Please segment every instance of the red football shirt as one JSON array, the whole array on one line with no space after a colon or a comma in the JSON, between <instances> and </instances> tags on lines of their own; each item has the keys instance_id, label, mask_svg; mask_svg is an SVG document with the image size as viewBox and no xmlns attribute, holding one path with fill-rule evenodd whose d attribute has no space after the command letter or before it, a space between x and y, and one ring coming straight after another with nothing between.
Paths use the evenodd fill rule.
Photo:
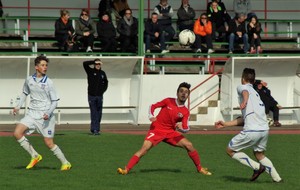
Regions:
<instances>
[{"instance_id":1,"label":"red football shirt","mask_svg":"<svg viewBox=\"0 0 300 190\"><path fill-rule=\"evenodd\" d=\"M176 130L176 125L178 122L182 122L183 129L184 131L182 132L186 132L190 129L189 128L188 122L190 114L189 111L185 105L178 105L177 100L178 99L172 98L166 98L166 99L151 105L149 111L149 118L154 116L154 112L156 108L161 108L161 109L157 116L156 115L157 120L151 123L151 129L161 130L165 131L166 130L172 130L172 131Z\"/></svg>"}]
</instances>

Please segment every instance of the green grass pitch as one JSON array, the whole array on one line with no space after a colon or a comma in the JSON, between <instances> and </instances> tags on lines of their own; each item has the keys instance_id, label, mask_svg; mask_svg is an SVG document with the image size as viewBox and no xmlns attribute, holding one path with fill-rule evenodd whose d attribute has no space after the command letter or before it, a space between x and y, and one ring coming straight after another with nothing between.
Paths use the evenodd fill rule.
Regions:
<instances>
[{"instance_id":1,"label":"green grass pitch","mask_svg":"<svg viewBox=\"0 0 300 190\"><path fill-rule=\"evenodd\" d=\"M73 167L70 171L60 172L60 163L52 153L44 144L41 136L29 136L28 138L38 152L43 155L43 160L32 170L24 169L30 160L29 156L12 137L0 137L0 153L1 157L0 168L0 184L1 190L11 189L16 190L21 189L56 190L63 189L82 190L101 189L105 190L124 189L133 190L137 189L174 190L194 190L198 189L213 190L238 190L245 189L249 190L282 189L300 189L299 183L300 135L269 135L267 156L270 158L283 179L285 183L275 184L267 173L262 174L254 183L249 181L253 170L240 164L226 155L225 150L227 144L234 135L185 135L197 149L201 158L202 165L209 168L213 174L212 176L204 176L197 173L193 164L185 150L162 143L155 147L132 169L131 173L125 176L118 175L116 171L118 167L124 167L130 158L142 145L144 135L133 135L105 133L100 136L92 136L80 131L58 131L55 137L55 141L63 151ZM245 152L253 158L251 150Z\"/></svg>"}]
</instances>

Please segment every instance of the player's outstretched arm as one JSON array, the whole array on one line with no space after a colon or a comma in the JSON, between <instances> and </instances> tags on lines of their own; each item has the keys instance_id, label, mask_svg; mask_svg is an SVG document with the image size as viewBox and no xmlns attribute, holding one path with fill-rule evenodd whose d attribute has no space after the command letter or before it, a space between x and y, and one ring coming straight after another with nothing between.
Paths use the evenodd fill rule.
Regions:
<instances>
[{"instance_id":1,"label":"player's outstretched arm","mask_svg":"<svg viewBox=\"0 0 300 190\"><path fill-rule=\"evenodd\" d=\"M224 127L238 126L243 125L244 121L243 122L243 118L240 117L231 121L220 121L222 120L215 122L215 128L217 129L226 128Z\"/></svg>"}]
</instances>

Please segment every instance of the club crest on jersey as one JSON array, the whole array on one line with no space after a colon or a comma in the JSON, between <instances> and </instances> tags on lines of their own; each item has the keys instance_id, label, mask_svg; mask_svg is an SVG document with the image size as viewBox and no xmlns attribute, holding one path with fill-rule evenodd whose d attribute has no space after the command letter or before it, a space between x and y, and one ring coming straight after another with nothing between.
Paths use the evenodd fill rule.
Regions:
<instances>
[{"instance_id":1,"label":"club crest on jersey","mask_svg":"<svg viewBox=\"0 0 300 190\"><path fill-rule=\"evenodd\" d=\"M183 114L179 112L177 115L179 118L183 118Z\"/></svg>"},{"instance_id":2,"label":"club crest on jersey","mask_svg":"<svg viewBox=\"0 0 300 190\"><path fill-rule=\"evenodd\" d=\"M51 135L52 133L52 131L50 130L48 130L48 135Z\"/></svg>"},{"instance_id":3,"label":"club crest on jersey","mask_svg":"<svg viewBox=\"0 0 300 190\"><path fill-rule=\"evenodd\" d=\"M46 85L45 84L41 84L41 88L44 89L45 89Z\"/></svg>"}]
</instances>

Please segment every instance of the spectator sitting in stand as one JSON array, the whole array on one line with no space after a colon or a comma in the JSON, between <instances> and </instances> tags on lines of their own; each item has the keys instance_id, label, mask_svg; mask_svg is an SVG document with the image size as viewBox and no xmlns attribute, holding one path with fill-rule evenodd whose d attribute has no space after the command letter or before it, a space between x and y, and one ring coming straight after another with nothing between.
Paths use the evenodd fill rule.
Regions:
<instances>
[{"instance_id":1,"label":"spectator sitting in stand","mask_svg":"<svg viewBox=\"0 0 300 190\"><path fill-rule=\"evenodd\" d=\"M165 36L163 34L162 27L158 21L158 14L154 12L151 15L151 19L148 20L145 24L145 36L144 34L145 40L146 52L149 53L150 53L150 48L151 42L153 43L157 43L162 51L161 53L163 54L168 52L170 51L166 50L165 40Z\"/></svg>"},{"instance_id":2,"label":"spectator sitting in stand","mask_svg":"<svg viewBox=\"0 0 300 190\"><path fill-rule=\"evenodd\" d=\"M113 0L102 0L99 2L98 11L98 18L101 19L101 16L105 13L103 12L108 12L110 15L112 10L113 4ZM110 16L111 18L111 15Z\"/></svg>"},{"instance_id":3,"label":"spectator sitting in stand","mask_svg":"<svg viewBox=\"0 0 300 190\"><path fill-rule=\"evenodd\" d=\"M213 40L217 40L224 41L226 38L226 33L228 30L228 20L226 20L226 15L229 15L221 8L223 7L219 6L217 0L213 0L215 1L212 1L210 5L211 5L207 12L209 19L212 23L212 38ZM218 33L218 36L216 36L216 33Z\"/></svg>"},{"instance_id":4,"label":"spectator sitting in stand","mask_svg":"<svg viewBox=\"0 0 300 190\"><path fill-rule=\"evenodd\" d=\"M117 27L117 31L118 31L120 35L119 40L121 43L121 51L124 52L133 52L133 53L137 51L138 43L138 35L137 37L138 31L138 20L134 17L132 15L132 10L128 8L125 12L125 16L120 20Z\"/></svg>"},{"instance_id":5,"label":"spectator sitting in stand","mask_svg":"<svg viewBox=\"0 0 300 190\"><path fill-rule=\"evenodd\" d=\"M195 12L193 8L189 6L189 0L182 0L182 3L180 7L177 12L178 20L177 19L178 28L180 32L183 30L188 29L192 31L193 31L194 21L195 16Z\"/></svg>"},{"instance_id":6,"label":"spectator sitting in stand","mask_svg":"<svg viewBox=\"0 0 300 190\"><path fill-rule=\"evenodd\" d=\"M212 23L209 21L206 13L202 13L199 18L195 21L193 30L196 36L196 41L195 39L194 45L196 49L196 53L201 53L201 44L204 40L206 42L208 53L212 53L214 52L213 48L212 39Z\"/></svg>"},{"instance_id":7,"label":"spectator sitting in stand","mask_svg":"<svg viewBox=\"0 0 300 190\"><path fill-rule=\"evenodd\" d=\"M172 40L175 35L175 31L173 27L172 26L172 18L174 11L173 13L173 8L168 4L168 0L160 0L160 4L159 4L154 8L154 12L157 13L158 17L158 21L161 25L164 32L166 42L168 42Z\"/></svg>"},{"instance_id":8,"label":"spectator sitting in stand","mask_svg":"<svg viewBox=\"0 0 300 190\"><path fill-rule=\"evenodd\" d=\"M111 21L109 17L109 13L108 12L104 12L101 18L97 24L97 28L98 38L101 43L102 51L103 52L115 52L117 48L116 34L116 30Z\"/></svg>"},{"instance_id":9,"label":"spectator sitting in stand","mask_svg":"<svg viewBox=\"0 0 300 190\"><path fill-rule=\"evenodd\" d=\"M249 36L250 46L250 53L254 54L255 53L260 53L262 52L261 45L261 37L260 35L261 31L262 31L260 22L258 20L257 16L253 15L249 20L251 21L247 24L248 38Z\"/></svg>"},{"instance_id":10,"label":"spectator sitting in stand","mask_svg":"<svg viewBox=\"0 0 300 190\"><path fill-rule=\"evenodd\" d=\"M85 49L86 47L86 52L92 52L92 50L94 42L94 38L95 28L93 20L90 18L89 11L86 9L82 9L81 14L79 18L76 22L75 32L77 36L75 40L79 40L82 44Z\"/></svg>"},{"instance_id":11,"label":"spectator sitting in stand","mask_svg":"<svg viewBox=\"0 0 300 190\"><path fill-rule=\"evenodd\" d=\"M74 32L74 29L72 25L72 21L68 18L70 18L70 14L68 10L64 9L63 8L60 12L61 17L55 21L55 39L57 40L59 48L62 51L66 51L68 47L68 40L70 37L71 39Z\"/></svg>"},{"instance_id":12,"label":"spectator sitting in stand","mask_svg":"<svg viewBox=\"0 0 300 190\"><path fill-rule=\"evenodd\" d=\"M252 16L256 14L252 12L252 10L251 1L249 0L234 0L233 3L233 8L235 13L235 17L236 16L240 14L244 14L245 15L247 20Z\"/></svg>"},{"instance_id":13,"label":"spectator sitting in stand","mask_svg":"<svg viewBox=\"0 0 300 190\"><path fill-rule=\"evenodd\" d=\"M219 5L223 11L227 13L227 11L225 5L222 1L223 0L211 0L211 2L208 2L207 5L207 13L208 13L211 6L212 2L216 1L218 3L218 7Z\"/></svg>"},{"instance_id":14,"label":"spectator sitting in stand","mask_svg":"<svg viewBox=\"0 0 300 190\"><path fill-rule=\"evenodd\" d=\"M241 41L242 41L244 45L243 49L244 51L244 53L249 53L248 50L249 50L248 37L246 30L245 20L245 16L244 14L240 14L230 21L228 30L229 36L229 54L232 54L234 50L234 47L235 43L241 43Z\"/></svg>"},{"instance_id":15,"label":"spectator sitting in stand","mask_svg":"<svg viewBox=\"0 0 300 190\"><path fill-rule=\"evenodd\" d=\"M126 9L130 8L129 7L127 0L113 0L112 16L111 20L112 18L113 25L114 25L116 29L119 22L121 18L122 19L124 15Z\"/></svg>"},{"instance_id":16,"label":"spectator sitting in stand","mask_svg":"<svg viewBox=\"0 0 300 190\"><path fill-rule=\"evenodd\" d=\"M279 123L279 109L281 109L282 108L275 99L271 96L271 92L267 87L267 83L261 80L256 80L254 84L254 88L258 93L259 94L261 99L265 106L265 113L269 116L270 109L273 113L273 118L274 122L273 126L276 127L280 127L281 125L281 123Z\"/></svg>"},{"instance_id":17,"label":"spectator sitting in stand","mask_svg":"<svg viewBox=\"0 0 300 190\"><path fill-rule=\"evenodd\" d=\"M207 13L208 15L211 11L211 5L214 1L217 2L219 9L223 11L225 15L224 14L225 18L224 18L227 23L231 20L231 17L228 13L224 3L223 4L222 0L211 0L211 2L208 2L207 5Z\"/></svg>"}]
</instances>

